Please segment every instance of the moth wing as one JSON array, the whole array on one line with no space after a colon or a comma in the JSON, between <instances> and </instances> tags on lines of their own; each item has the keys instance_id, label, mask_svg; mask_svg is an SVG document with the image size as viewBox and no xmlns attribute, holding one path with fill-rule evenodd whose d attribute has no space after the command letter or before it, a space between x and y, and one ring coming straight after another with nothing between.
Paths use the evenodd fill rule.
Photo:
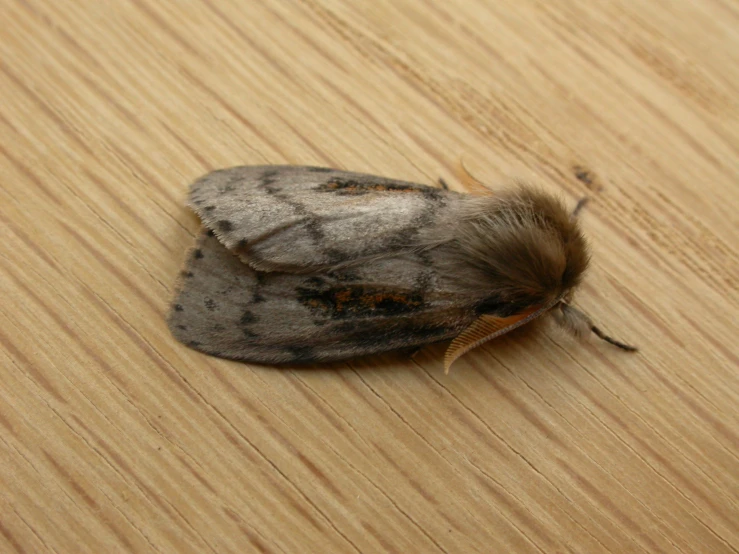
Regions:
<instances>
[{"instance_id":1,"label":"moth wing","mask_svg":"<svg viewBox=\"0 0 739 554\"><path fill-rule=\"evenodd\" d=\"M475 319L473 308L461 306L458 298L438 292L434 284L434 274L422 255L380 260L344 271L308 275L257 271L233 255L213 234L203 232L189 257L168 320L171 331L178 340L196 349L219 357L271 364L330 361L418 346L455 337Z\"/></svg>"},{"instance_id":2,"label":"moth wing","mask_svg":"<svg viewBox=\"0 0 739 554\"><path fill-rule=\"evenodd\" d=\"M296 166L241 166L212 172L191 184L189 202L206 226L213 230L227 248L232 250L255 269L267 271L302 272L354 263L378 256L389 256L413 249L415 237L420 229L434 222L436 212L458 194L431 187L369 175L323 168Z\"/></svg>"}]
</instances>

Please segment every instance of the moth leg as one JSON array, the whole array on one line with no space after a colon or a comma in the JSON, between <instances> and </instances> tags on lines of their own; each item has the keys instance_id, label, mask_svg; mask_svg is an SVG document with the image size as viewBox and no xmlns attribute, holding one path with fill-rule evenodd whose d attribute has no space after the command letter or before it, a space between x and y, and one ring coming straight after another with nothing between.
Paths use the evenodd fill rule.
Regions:
<instances>
[{"instance_id":1,"label":"moth leg","mask_svg":"<svg viewBox=\"0 0 739 554\"><path fill-rule=\"evenodd\" d=\"M442 189L446 190L450 190L449 187L449 186L444 179L440 177L438 180L438 182Z\"/></svg>"},{"instance_id":2,"label":"moth leg","mask_svg":"<svg viewBox=\"0 0 739 554\"><path fill-rule=\"evenodd\" d=\"M575 220L586 205L589 201L589 197L583 196L577 203L575 207L570 216L570 220Z\"/></svg>"}]
</instances>

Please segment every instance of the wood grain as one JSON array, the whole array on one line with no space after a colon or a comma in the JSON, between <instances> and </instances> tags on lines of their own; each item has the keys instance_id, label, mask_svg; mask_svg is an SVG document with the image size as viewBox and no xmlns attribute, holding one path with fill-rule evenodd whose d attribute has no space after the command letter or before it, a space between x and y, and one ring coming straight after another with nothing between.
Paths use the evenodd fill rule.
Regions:
<instances>
[{"instance_id":1,"label":"wood grain","mask_svg":"<svg viewBox=\"0 0 739 554\"><path fill-rule=\"evenodd\" d=\"M646 552L739 553L739 33L739 7L729 0L503 2L410 0L285 2L4 0L0 48L0 291L0 552ZM429 183L441 176L461 190L461 166L490 187L514 177L533 180L574 202L586 193L593 197L584 220L596 258L577 301L609 332L642 348L633 356L599 343L579 344L542 325L515 333L465 356L447 378L442 374L442 348L431 347L412 361L395 356L304 370L279 370L218 360L193 352L172 340L163 320L176 276L199 222L183 205L187 184L211 168L262 163L320 164Z\"/></svg>"}]
</instances>

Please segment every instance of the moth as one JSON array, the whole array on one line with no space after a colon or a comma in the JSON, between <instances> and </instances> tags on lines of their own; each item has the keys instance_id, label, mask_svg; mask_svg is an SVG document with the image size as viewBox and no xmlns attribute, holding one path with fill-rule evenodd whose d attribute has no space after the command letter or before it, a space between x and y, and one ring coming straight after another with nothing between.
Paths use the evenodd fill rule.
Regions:
<instances>
[{"instance_id":1,"label":"moth","mask_svg":"<svg viewBox=\"0 0 739 554\"><path fill-rule=\"evenodd\" d=\"M576 217L559 199L524 184L497 193L471 194L364 174L319 167L289 166L243 166L213 171L190 186L189 203L205 225L188 257L167 322L175 338L194 349L223 358L270 364L298 364L339 360L400 349L411 350L433 342L451 340L443 361L447 373L453 361L473 348L548 313L567 330L580 337L591 333L624 350L635 349L606 335L570 303L589 263L588 247Z\"/></svg>"}]
</instances>

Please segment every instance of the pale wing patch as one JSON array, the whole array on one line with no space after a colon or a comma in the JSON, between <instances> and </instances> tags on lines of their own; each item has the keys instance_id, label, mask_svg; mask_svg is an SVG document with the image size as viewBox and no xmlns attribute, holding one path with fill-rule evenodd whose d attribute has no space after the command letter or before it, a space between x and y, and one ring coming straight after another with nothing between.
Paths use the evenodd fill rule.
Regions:
<instances>
[{"instance_id":1,"label":"pale wing patch","mask_svg":"<svg viewBox=\"0 0 739 554\"><path fill-rule=\"evenodd\" d=\"M254 268L263 271L304 272L354 263L380 256L394 255L414 249L414 238L418 230L433 224L449 199L460 195L421 185L364 174L319 168L283 166L234 167L213 172L196 181L191 187L189 202L208 228L212 229L225 246Z\"/></svg>"}]
</instances>

